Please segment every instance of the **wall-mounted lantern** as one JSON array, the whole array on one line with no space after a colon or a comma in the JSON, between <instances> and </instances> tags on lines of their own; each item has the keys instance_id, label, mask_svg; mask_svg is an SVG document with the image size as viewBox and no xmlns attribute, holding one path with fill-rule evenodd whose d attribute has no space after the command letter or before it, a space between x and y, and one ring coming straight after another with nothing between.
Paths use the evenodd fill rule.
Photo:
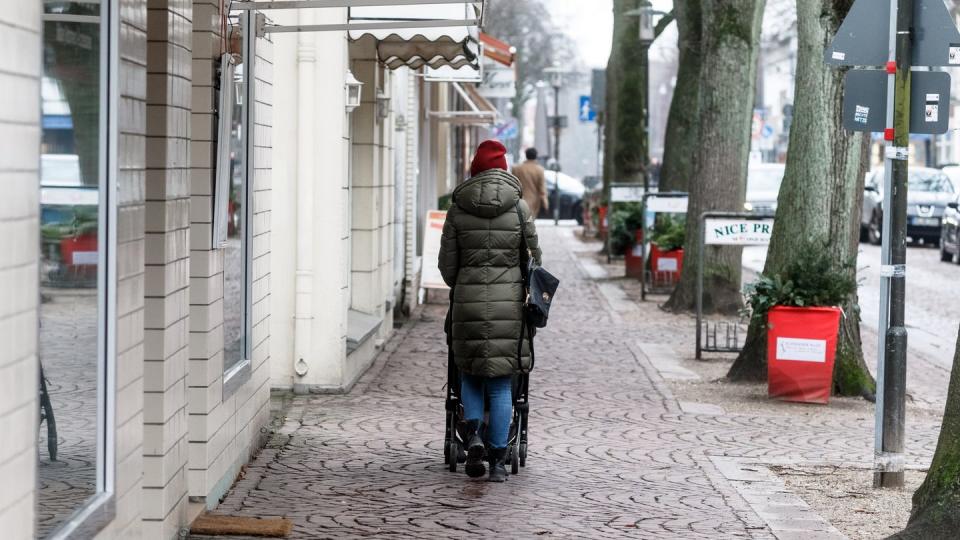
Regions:
<instances>
[{"instance_id":1,"label":"wall-mounted lantern","mask_svg":"<svg viewBox=\"0 0 960 540\"><path fill-rule=\"evenodd\" d=\"M353 112L356 108L360 106L361 100L361 91L363 83L355 78L351 71L348 69L345 76L345 90L346 94L345 107L347 113Z\"/></svg>"},{"instance_id":2,"label":"wall-mounted lantern","mask_svg":"<svg viewBox=\"0 0 960 540\"><path fill-rule=\"evenodd\" d=\"M377 117L381 120L388 118L390 110L390 97L386 96L381 90L378 90L376 97L376 107Z\"/></svg>"}]
</instances>

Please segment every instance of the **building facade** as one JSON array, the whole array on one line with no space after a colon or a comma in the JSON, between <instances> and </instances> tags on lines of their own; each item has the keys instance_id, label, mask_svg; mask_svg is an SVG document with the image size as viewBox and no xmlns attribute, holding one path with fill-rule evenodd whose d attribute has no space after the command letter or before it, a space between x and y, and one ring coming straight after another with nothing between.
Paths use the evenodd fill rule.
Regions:
<instances>
[{"instance_id":1,"label":"building facade","mask_svg":"<svg viewBox=\"0 0 960 540\"><path fill-rule=\"evenodd\" d=\"M393 332L395 314L408 313L418 303L424 214L459 181L450 112L463 107L451 82L425 79L427 69L473 69L476 61L452 53L476 42L477 21L452 29L438 29L432 40L412 46L399 21L389 33L342 27L364 17L348 8L285 10L227 9L221 0L103 0L96 2L26 2L0 16L0 35L5 48L0 80L11 96L0 103L0 173L6 190L0 208L4 247L0 261L0 334L9 345L0 357L5 384L0 396L0 414L6 442L0 451L0 468L12 484L0 497L0 526L6 538L177 538L199 512L214 509L251 455L263 445L271 412L271 391L348 392ZM353 77L362 87L359 103L350 103ZM482 1L459 6L478 14ZM316 31L280 31L300 24Z\"/></svg>"}]
</instances>

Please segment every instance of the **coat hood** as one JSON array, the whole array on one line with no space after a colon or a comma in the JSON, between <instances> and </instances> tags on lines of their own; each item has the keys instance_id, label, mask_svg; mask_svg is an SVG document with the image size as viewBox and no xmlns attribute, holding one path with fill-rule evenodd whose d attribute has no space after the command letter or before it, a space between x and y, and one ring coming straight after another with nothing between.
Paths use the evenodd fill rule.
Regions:
<instances>
[{"instance_id":1,"label":"coat hood","mask_svg":"<svg viewBox=\"0 0 960 540\"><path fill-rule=\"evenodd\" d=\"M453 202L461 209L469 214L484 218L494 218L508 211L512 211L521 196L521 185L518 179L506 171L499 169L490 169L470 178L456 189L453 194Z\"/></svg>"}]
</instances>

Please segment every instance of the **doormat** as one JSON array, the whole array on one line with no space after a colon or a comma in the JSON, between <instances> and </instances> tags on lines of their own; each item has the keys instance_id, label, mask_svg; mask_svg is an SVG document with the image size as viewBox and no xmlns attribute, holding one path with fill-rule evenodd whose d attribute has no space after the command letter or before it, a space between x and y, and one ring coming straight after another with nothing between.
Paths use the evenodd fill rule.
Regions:
<instances>
[{"instance_id":1,"label":"doormat","mask_svg":"<svg viewBox=\"0 0 960 540\"><path fill-rule=\"evenodd\" d=\"M286 518L262 518L208 514L203 514L192 523L190 532L197 535L220 536L232 535L243 536L272 537L287 537L292 531L293 525L292 521Z\"/></svg>"}]
</instances>

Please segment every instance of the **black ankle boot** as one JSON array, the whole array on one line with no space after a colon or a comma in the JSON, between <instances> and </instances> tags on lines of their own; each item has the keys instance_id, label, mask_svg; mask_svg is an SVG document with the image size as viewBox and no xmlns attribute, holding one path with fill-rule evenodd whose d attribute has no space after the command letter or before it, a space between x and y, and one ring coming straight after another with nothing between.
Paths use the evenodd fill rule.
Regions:
<instances>
[{"instance_id":1,"label":"black ankle boot","mask_svg":"<svg viewBox=\"0 0 960 540\"><path fill-rule=\"evenodd\" d=\"M505 461L508 449L506 448L493 448L491 450L490 469L488 481L493 482L504 482L507 478L507 471L505 465Z\"/></svg>"},{"instance_id":2,"label":"black ankle boot","mask_svg":"<svg viewBox=\"0 0 960 540\"><path fill-rule=\"evenodd\" d=\"M480 420L471 420L466 423L465 443L467 456L465 466L466 474L470 477L475 478L482 477L486 472L486 468L484 464L484 445L479 433L480 427Z\"/></svg>"}]
</instances>

